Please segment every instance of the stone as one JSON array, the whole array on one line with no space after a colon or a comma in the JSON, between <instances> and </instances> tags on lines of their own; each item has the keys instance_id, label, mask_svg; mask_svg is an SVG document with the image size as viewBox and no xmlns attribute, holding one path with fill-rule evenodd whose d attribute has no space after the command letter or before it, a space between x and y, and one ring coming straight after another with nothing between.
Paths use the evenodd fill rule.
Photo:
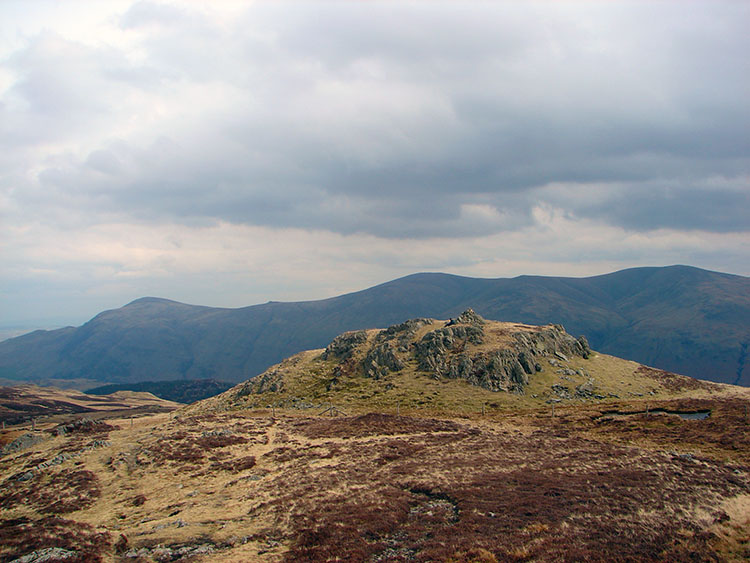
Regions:
<instances>
[{"instance_id":1,"label":"stone","mask_svg":"<svg viewBox=\"0 0 750 563\"><path fill-rule=\"evenodd\" d=\"M469 308L458 316L457 318L451 320L446 324L449 326L460 324L465 324L477 326L481 326L487 323L486 322L485 319L476 313L473 309Z\"/></svg>"},{"instance_id":2,"label":"stone","mask_svg":"<svg viewBox=\"0 0 750 563\"><path fill-rule=\"evenodd\" d=\"M552 384L551 389L559 398L564 399L571 399L572 397L571 391L568 387L558 384Z\"/></svg>"},{"instance_id":3,"label":"stone","mask_svg":"<svg viewBox=\"0 0 750 563\"><path fill-rule=\"evenodd\" d=\"M26 432L5 446L0 451L0 455L4 455L18 452L31 447L45 440L44 436L38 433Z\"/></svg>"},{"instance_id":4,"label":"stone","mask_svg":"<svg viewBox=\"0 0 750 563\"><path fill-rule=\"evenodd\" d=\"M278 392L283 389L284 383L278 369L272 369L249 380L236 392L236 398L240 398L252 394L261 394L267 392Z\"/></svg>"},{"instance_id":5,"label":"stone","mask_svg":"<svg viewBox=\"0 0 750 563\"><path fill-rule=\"evenodd\" d=\"M334 359L345 360L351 357L356 347L367 341L367 334L365 330L354 331L346 332L336 337L326 348L322 356L323 360Z\"/></svg>"},{"instance_id":6,"label":"stone","mask_svg":"<svg viewBox=\"0 0 750 563\"><path fill-rule=\"evenodd\" d=\"M19 558L12 560L11 563L39 563L61 561L73 558L78 556L78 552L57 547L51 547L32 552Z\"/></svg>"},{"instance_id":7,"label":"stone","mask_svg":"<svg viewBox=\"0 0 750 563\"><path fill-rule=\"evenodd\" d=\"M397 356L395 345L391 341L387 341L369 350L362 364L365 376L377 379L385 375L389 372L397 372L404 368L404 362Z\"/></svg>"},{"instance_id":8,"label":"stone","mask_svg":"<svg viewBox=\"0 0 750 563\"><path fill-rule=\"evenodd\" d=\"M399 344L404 345L408 344L411 339L421 327L431 324L431 320L423 318L415 318L396 325L393 325L382 331L376 336L376 341L379 342L390 340L396 340Z\"/></svg>"}]
</instances>

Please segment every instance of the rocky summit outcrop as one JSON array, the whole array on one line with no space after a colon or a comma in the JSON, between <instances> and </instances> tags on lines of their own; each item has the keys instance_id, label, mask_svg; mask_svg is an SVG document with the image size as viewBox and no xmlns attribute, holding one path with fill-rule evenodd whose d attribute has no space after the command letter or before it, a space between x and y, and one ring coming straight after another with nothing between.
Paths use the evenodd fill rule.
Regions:
<instances>
[{"instance_id":1,"label":"rocky summit outcrop","mask_svg":"<svg viewBox=\"0 0 750 563\"><path fill-rule=\"evenodd\" d=\"M436 379L459 379L491 391L523 394L531 376L542 370L541 358L566 360L575 355L586 359L591 351L585 337L576 338L566 333L561 325L536 326L488 321L470 309L447 322L423 318L412 319L382 330L362 330L347 332L335 338L318 357L318 373L327 373L326 391L330 391L338 388L343 378L360 377L378 380L406 369ZM298 357L293 357L242 385L238 386L234 392L236 398L254 394L284 391L286 377L293 374L302 360Z\"/></svg>"},{"instance_id":2,"label":"rocky summit outcrop","mask_svg":"<svg viewBox=\"0 0 750 563\"><path fill-rule=\"evenodd\" d=\"M529 376L542 369L539 361L540 357L574 355L586 358L591 350L584 336L578 339L567 334L561 325L551 325L544 327L531 327L520 325L517 330L501 330L499 334L507 338L506 343L493 343L489 331L485 331L486 321L470 309L443 327L427 333L413 346L420 370L428 372L437 379L445 377L464 380L492 391L507 391L522 393L529 380Z\"/></svg>"}]
</instances>

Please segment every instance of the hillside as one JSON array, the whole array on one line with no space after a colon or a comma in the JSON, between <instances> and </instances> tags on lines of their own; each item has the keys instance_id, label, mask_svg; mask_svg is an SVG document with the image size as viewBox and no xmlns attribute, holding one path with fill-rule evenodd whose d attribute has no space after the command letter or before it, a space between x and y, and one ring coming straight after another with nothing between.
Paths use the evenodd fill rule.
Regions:
<instances>
[{"instance_id":1,"label":"hillside","mask_svg":"<svg viewBox=\"0 0 750 563\"><path fill-rule=\"evenodd\" d=\"M470 309L452 320L417 318L383 329L351 331L338 336L324 349L305 351L286 359L258 376L189 408L190 413L211 413L262 408L323 409L330 405L337 410L407 412L418 410L439 414L499 410L638 399L654 400L734 395L742 388L693 379L600 353L591 349L584 337L574 338L559 325L538 326L485 320Z\"/></svg>"},{"instance_id":2,"label":"hillside","mask_svg":"<svg viewBox=\"0 0 750 563\"><path fill-rule=\"evenodd\" d=\"M133 419L118 416L92 423L45 424L2 431L2 442L17 434L28 438L0 457L0 561L63 560L72 563L147 561L309 563L339 560L354 562L450 561L460 563L527 561L698 561L741 562L750 558L750 431L746 411L750 390L677 376L597 353L556 325L536 326L485 321L468 312L448 322L417 318L383 330L354 331L335 338L326 349L302 353L227 392L171 413Z\"/></svg>"},{"instance_id":3,"label":"hillside","mask_svg":"<svg viewBox=\"0 0 750 563\"><path fill-rule=\"evenodd\" d=\"M125 412L134 415L149 413L165 412L179 408L180 404L159 398L147 392L120 391L100 396L87 395L76 391L31 385L20 385L12 387L0 387L0 421L11 425L26 422L33 418L41 423L49 419L63 420L74 415L92 417L97 417L104 413L110 414L115 413L125 417Z\"/></svg>"},{"instance_id":4,"label":"hillside","mask_svg":"<svg viewBox=\"0 0 750 563\"><path fill-rule=\"evenodd\" d=\"M221 394L169 413L134 419L115 413L107 420L46 423L2 430L2 442L18 436L0 455L0 558L4 561L66 560L75 563L144 561L243 562L353 562L450 561L461 563L524 561L744 561L750 554L750 431L746 411L750 389L700 381L599 353L558 326L489 321L469 309L451 320L416 318L382 329L349 331L334 338L325 349L302 352Z\"/></svg>"},{"instance_id":5,"label":"hillside","mask_svg":"<svg viewBox=\"0 0 750 563\"><path fill-rule=\"evenodd\" d=\"M119 309L103 312L81 327L37 332L0 342L0 377L23 381L83 379L114 383L210 378L234 382L244 381L300 350L320 348L343 331L387 326L415 317L450 318L471 307L486 318L530 324L562 324L571 335L585 335L594 349L656 367L718 382L750 385L750 371L746 362L750 331L750 278L707 271L685 266L638 268L587 278L570 278L525 276L509 279L477 279L441 274L416 274L355 293L319 301L292 303L270 303L237 309L227 309L193 306L155 298L142 298Z\"/></svg>"}]
</instances>

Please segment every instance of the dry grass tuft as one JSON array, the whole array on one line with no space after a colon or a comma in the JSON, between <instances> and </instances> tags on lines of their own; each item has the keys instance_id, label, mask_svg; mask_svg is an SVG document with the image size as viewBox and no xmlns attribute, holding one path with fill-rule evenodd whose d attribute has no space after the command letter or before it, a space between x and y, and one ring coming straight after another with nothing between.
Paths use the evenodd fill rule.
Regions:
<instances>
[{"instance_id":1,"label":"dry grass tuft","mask_svg":"<svg viewBox=\"0 0 750 563\"><path fill-rule=\"evenodd\" d=\"M66 558L65 563L98 563L104 561L104 556L110 551L111 537L108 533L97 532L92 526L52 516L48 516L36 520L21 518L10 520L0 520L0 561L10 561L34 551L49 548L61 548L75 553L73 557Z\"/></svg>"},{"instance_id":2,"label":"dry grass tuft","mask_svg":"<svg viewBox=\"0 0 750 563\"><path fill-rule=\"evenodd\" d=\"M65 469L55 474L38 476L28 481L20 482L6 481L0 490L0 508L6 509L22 505L28 505L42 514L66 514L89 507L100 497L101 492L96 474L87 470Z\"/></svg>"}]
</instances>

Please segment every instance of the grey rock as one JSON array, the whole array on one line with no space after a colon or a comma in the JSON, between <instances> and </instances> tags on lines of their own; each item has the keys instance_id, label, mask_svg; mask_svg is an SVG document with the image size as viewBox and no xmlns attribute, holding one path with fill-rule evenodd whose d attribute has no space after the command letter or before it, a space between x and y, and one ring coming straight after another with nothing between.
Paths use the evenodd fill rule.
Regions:
<instances>
[{"instance_id":1,"label":"grey rock","mask_svg":"<svg viewBox=\"0 0 750 563\"><path fill-rule=\"evenodd\" d=\"M328 346L325 350L322 356L324 360L333 359L345 360L351 357L355 348L363 343L367 341L367 333L363 330L353 331L344 333L336 337Z\"/></svg>"},{"instance_id":2,"label":"grey rock","mask_svg":"<svg viewBox=\"0 0 750 563\"><path fill-rule=\"evenodd\" d=\"M56 561L69 559L78 556L78 552L56 547L51 547L32 552L19 558L12 560L11 563L40 563Z\"/></svg>"},{"instance_id":3,"label":"grey rock","mask_svg":"<svg viewBox=\"0 0 750 563\"><path fill-rule=\"evenodd\" d=\"M404 362L396 355L396 347L394 343L390 341L386 341L370 350L366 356L362 365L365 376L377 379L385 375L389 372L397 372L404 368Z\"/></svg>"},{"instance_id":4,"label":"grey rock","mask_svg":"<svg viewBox=\"0 0 750 563\"><path fill-rule=\"evenodd\" d=\"M261 394L267 392L277 392L283 390L283 380L278 369L272 369L254 378L247 381L236 393L236 398L240 398L252 394Z\"/></svg>"},{"instance_id":5,"label":"grey rock","mask_svg":"<svg viewBox=\"0 0 750 563\"><path fill-rule=\"evenodd\" d=\"M465 324L477 326L481 326L486 323L485 319L478 314L470 308L463 312L456 318L450 320L447 324L447 326L450 326L458 324Z\"/></svg>"},{"instance_id":6,"label":"grey rock","mask_svg":"<svg viewBox=\"0 0 750 563\"><path fill-rule=\"evenodd\" d=\"M226 436L233 436L234 432L230 429L221 429L217 430L205 431L201 433L203 437Z\"/></svg>"},{"instance_id":7,"label":"grey rock","mask_svg":"<svg viewBox=\"0 0 750 563\"><path fill-rule=\"evenodd\" d=\"M566 333L560 325L551 325L536 331L518 331L511 334L513 341L512 346L490 352L482 351L471 355L465 351L467 343L482 344L485 337L483 326L476 324L461 324L453 323L425 334L421 340L415 344L415 355L421 370L428 372L435 378L459 378L492 391L505 391L522 393L529 381L529 376L541 370L539 358L556 354L567 360L567 355L582 355L583 348L579 341ZM570 375L576 375L575 371L566 369ZM559 365L555 360L550 359L550 364Z\"/></svg>"},{"instance_id":8,"label":"grey rock","mask_svg":"<svg viewBox=\"0 0 750 563\"><path fill-rule=\"evenodd\" d=\"M557 384L552 384L551 389L556 395L562 399L571 399L572 397L571 391L568 387Z\"/></svg>"},{"instance_id":9,"label":"grey rock","mask_svg":"<svg viewBox=\"0 0 750 563\"><path fill-rule=\"evenodd\" d=\"M376 342L381 342L390 340L394 340L403 345L409 342L420 328L431 323L430 319L420 318L415 318L396 325L393 325L382 331L376 337Z\"/></svg>"},{"instance_id":10,"label":"grey rock","mask_svg":"<svg viewBox=\"0 0 750 563\"><path fill-rule=\"evenodd\" d=\"M29 432L23 434L5 446L0 451L0 455L5 455L18 452L31 447L46 440L42 434Z\"/></svg>"},{"instance_id":11,"label":"grey rock","mask_svg":"<svg viewBox=\"0 0 750 563\"><path fill-rule=\"evenodd\" d=\"M604 396L595 392L595 383L593 379L589 379L587 382L577 386L575 394L577 398L584 399L601 399L605 398Z\"/></svg>"}]
</instances>

